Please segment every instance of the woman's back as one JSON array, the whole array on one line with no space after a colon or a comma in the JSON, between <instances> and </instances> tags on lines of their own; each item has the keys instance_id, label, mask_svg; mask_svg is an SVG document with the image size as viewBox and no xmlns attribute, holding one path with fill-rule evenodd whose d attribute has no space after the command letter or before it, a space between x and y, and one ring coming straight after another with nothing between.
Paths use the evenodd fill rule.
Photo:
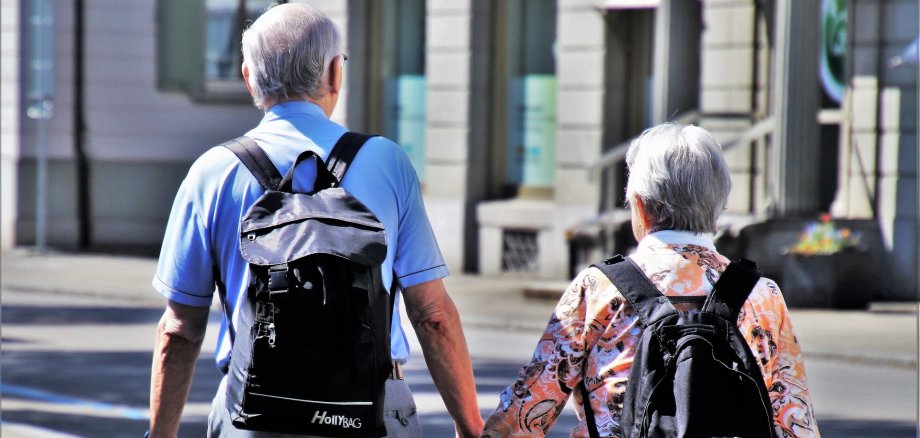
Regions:
<instances>
[{"instance_id":1,"label":"woman's back","mask_svg":"<svg viewBox=\"0 0 920 438\"><path fill-rule=\"evenodd\" d=\"M591 393L592 410L601 436L618 436L627 380L642 330L630 304L603 273L593 268L582 272L566 290L538 345L532 361L522 369L516 382L502 393L500 405L485 426L489 436L540 436L551 426L573 389L582 381ZM817 436L801 355L780 291L773 281L762 278L751 293L739 316L739 329L759 362L771 400L778 436ZM685 232L662 231L647 235L631 257L660 292L670 296L706 296L730 261L716 251L709 236ZM581 396L575 391L580 423L571 436L588 436L585 426ZM691 311L695 304L677 305L681 311Z\"/></svg>"}]
</instances>

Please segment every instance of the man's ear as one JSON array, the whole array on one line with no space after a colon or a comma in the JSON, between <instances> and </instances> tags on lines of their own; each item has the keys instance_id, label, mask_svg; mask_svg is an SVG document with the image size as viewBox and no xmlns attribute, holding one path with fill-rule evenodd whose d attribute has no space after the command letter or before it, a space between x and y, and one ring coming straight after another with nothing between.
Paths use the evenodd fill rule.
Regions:
<instances>
[{"instance_id":1,"label":"man's ear","mask_svg":"<svg viewBox=\"0 0 920 438\"><path fill-rule=\"evenodd\" d=\"M344 69L344 62L341 55L334 57L333 60L333 64L329 70L329 82L330 92L337 94L341 89L343 81Z\"/></svg>"},{"instance_id":2,"label":"man's ear","mask_svg":"<svg viewBox=\"0 0 920 438\"><path fill-rule=\"evenodd\" d=\"M252 87L249 80L250 76L250 71L249 71L247 63L242 61L241 71L248 93L254 97Z\"/></svg>"}]
</instances>

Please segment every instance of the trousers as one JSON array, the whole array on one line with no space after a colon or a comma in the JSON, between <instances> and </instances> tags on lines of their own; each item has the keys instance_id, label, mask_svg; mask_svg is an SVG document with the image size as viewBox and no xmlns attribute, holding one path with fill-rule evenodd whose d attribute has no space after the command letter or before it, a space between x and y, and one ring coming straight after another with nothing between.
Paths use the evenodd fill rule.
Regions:
<instances>
[{"instance_id":1,"label":"trousers","mask_svg":"<svg viewBox=\"0 0 920 438\"><path fill-rule=\"evenodd\" d=\"M420 421L418 417L416 405L408 385L404 380L390 379L386 380L384 407L384 420L387 432L386 438L421 438L422 434ZM222 381L213 402L208 421L208 438L304 438L309 436L269 432L264 432L241 430L234 427L228 410L226 406L226 387L227 381L226 376Z\"/></svg>"}]
</instances>

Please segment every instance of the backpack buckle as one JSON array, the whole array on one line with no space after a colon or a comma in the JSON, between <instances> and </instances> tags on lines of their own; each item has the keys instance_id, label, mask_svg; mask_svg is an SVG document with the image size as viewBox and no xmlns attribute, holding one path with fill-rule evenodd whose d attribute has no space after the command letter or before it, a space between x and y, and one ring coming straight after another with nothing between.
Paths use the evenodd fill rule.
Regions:
<instances>
[{"instance_id":1,"label":"backpack buckle","mask_svg":"<svg viewBox=\"0 0 920 438\"><path fill-rule=\"evenodd\" d=\"M624 261L625 259L622 255L618 254L604 260L603 259L603 263L606 265L611 265Z\"/></svg>"},{"instance_id":2,"label":"backpack buckle","mask_svg":"<svg viewBox=\"0 0 920 438\"><path fill-rule=\"evenodd\" d=\"M280 265L275 265L270 267L268 272L269 276L268 281L269 298L272 299L281 298L285 297L290 285L290 278L287 264L282 264Z\"/></svg>"}]
</instances>

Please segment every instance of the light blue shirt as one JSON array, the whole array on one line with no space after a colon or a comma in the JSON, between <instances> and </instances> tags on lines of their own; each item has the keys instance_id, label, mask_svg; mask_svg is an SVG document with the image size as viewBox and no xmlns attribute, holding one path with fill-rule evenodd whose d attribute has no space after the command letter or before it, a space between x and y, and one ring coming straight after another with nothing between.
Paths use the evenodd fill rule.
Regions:
<instances>
[{"instance_id":1,"label":"light blue shirt","mask_svg":"<svg viewBox=\"0 0 920 438\"><path fill-rule=\"evenodd\" d=\"M217 266L227 292L226 310L233 309L229 324L234 327L249 280L248 266L241 256L239 242L239 224L249 208L264 192L255 179L231 151L223 147L214 147L197 159L179 189L169 218L153 285L156 290L172 301L191 306L210 306L215 290L214 270ZM402 288L445 277L448 273L425 211L417 176L408 158L398 145L382 137L373 137L358 152L341 185L366 205L386 227L387 254L381 270L384 284L388 290L395 274ZM305 150L312 150L325 159L338 139L346 132L345 128L329 120L318 105L306 102L290 102L273 106L266 113L260 124L246 134L260 145L281 173L286 173L296 157ZM400 322L398 302L391 329L391 354L394 360L405 362L409 356L409 347ZM315 175L315 168L309 160L296 167L294 189L305 192L311 191ZM225 315L219 336L216 358L219 368L227 363L232 347Z\"/></svg>"}]
</instances>

